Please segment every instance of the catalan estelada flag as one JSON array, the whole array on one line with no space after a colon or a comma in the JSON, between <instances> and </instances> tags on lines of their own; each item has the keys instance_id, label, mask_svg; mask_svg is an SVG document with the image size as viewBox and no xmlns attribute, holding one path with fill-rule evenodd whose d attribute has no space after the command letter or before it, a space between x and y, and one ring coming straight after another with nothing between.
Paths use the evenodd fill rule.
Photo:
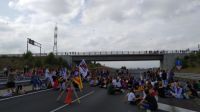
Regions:
<instances>
[{"instance_id":1,"label":"catalan estelada flag","mask_svg":"<svg viewBox=\"0 0 200 112\"><path fill-rule=\"evenodd\" d=\"M84 78L87 76L88 72L88 68L86 63L84 59L80 62L79 67L80 72Z\"/></svg>"},{"instance_id":2,"label":"catalan estelada flag","mask_svg":"<svg viewBox=\"0 0 200 112\"><path fill-rule=\"evenodd\" d=\"M80 69L76 68L73 74L72 78L73 82L75 82L78 86L81 91L83 88L82 79L81 81L81 76L79 74L79 70Z\"/></svg>"}]
</instances>

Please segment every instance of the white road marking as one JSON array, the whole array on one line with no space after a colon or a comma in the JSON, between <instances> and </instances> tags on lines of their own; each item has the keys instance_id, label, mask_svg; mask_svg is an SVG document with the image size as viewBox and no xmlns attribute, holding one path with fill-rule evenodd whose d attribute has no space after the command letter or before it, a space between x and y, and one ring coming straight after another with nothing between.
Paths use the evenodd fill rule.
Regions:
<instances>
[{"instance_id":1,"label":"white road marking","mask_svg":"<svg viewBox=\"0 0 200 112\"><path fill-rule=\"evenodd\" d=\"M169 105L161 103L158 103L158 108L161 110L163 110L171 112L196 112L198 111L194 111L192 110L186 109L179 107Z\"/></svg>"},{"instance_id":2,"label":"white road marking","mask_svg":"<svg viewBox=\"0 0 200 112\"><path fill-rule=\"evenodd\" d=\"M44 89L46 90L42 90L38 91L25 94L15 96L6 98L0 99L0 102L3 101L16 98L30 95L39 93L51 90L53 89Z\"/></svg>"},{"instance_id":3,"label":"white road marking","mask_svg":"<svg viewBox=\"0 0 200 112\"><path fill-rule=\"evenodd\" d=\"M63 105L49 112L55 112L67 106L68 106L68 104L64 104L66 105ZM83 99L83 98L88 96L94 93L94 91L92 91L80 97L79 98L79 99ZM72 101L72 103L76 102L78 99L76 99Z\"/></svg>"}]
</instances>

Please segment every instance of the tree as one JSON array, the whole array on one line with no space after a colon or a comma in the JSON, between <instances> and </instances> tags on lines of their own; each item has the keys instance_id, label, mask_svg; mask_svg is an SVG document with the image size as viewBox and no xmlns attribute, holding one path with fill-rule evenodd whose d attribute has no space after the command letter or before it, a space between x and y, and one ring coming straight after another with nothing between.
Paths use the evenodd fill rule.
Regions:
<instances>
[{"instance_id":1,"label":"tree","mask_svg":"<svg viewBox=\"0 0 200 112\"><path fill-rule=\"evenodd\" d=\"M26 60L34 59L33 58L32 52L28 51L28 52L23 54L23 58Z\"/></svg>"},{"instance_id":2,"label":"tree","mask_svg":"<svg viewBox=\"0 0 200 112\"><path fill-rule=\"evenodd\" d=\"M28 51L28 52L23 54L23 58L25 63L24 64L29 66L33 66L34 62L34 58L32 54L32 52Z\"/></svg>"},{"instance_id":3,"label":"tree","mask_svg":"<svg viewBox=\"0 0 200 112\"><path fill-rule=\"evenodd\" d=\"M50 53L49 53L45 60L45 64L52 65L52 66L56 64L56 60L55 56L52 52Z\"/></svg>"},{"instance_id":4,"label":"tree","mask_svg":"<svg viewBox=\"0 0 200 112\"><path fill-rule=\"evenodd\" d=\"M35 63L35 67L42 67L43 64L41 59L36 59Z\"/></svg>"},{"instance_id":5,"label":"tree","mask_svg":"<svg viewBox=\"0 0 200 112\"><path fill-rule=\"evenodd\" d=\"M190 56L190 61L192 62L196 61L197 57L197 55L193 53L191 53Z\"/></svg>"},{"instance_id":6,"label":"tree","mask_svg":"<svg viewBox=\"0 0 200 112\"><path fill-rule=\"evenodd\" d=\"M188 61L183 59L181 59L182 63L182 67L185 68L189 67Z\"/></svg>"}]
</instances>

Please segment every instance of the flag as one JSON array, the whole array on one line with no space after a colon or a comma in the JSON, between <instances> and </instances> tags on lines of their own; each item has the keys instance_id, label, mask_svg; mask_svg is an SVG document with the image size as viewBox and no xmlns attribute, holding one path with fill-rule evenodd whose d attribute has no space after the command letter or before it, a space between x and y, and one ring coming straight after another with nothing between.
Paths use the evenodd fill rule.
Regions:
<instances>
[{"instance_id":1,"label":"flag","mask_svg":"<svg viewBox=\"0 0 200 112\"><path fill-rule=\"evenodd\" d=\"M81 91L83 88L82 79L81 81L81 76L79 74L78 68L76 68L73 74L72 78L73 82L75 82L78 86Z\"/></svg>"},{"instance_id":2,"label":"flag","mask_svg":"<svg viewBox=\"0 0 200 112\"><path fill-rule=\"evenodd\" d=\"M88 68L86 63L84 59L80 62L79 67L80 72L84 78L85 77L86 77L88 72Z\"/></svg>"}]
</instances>

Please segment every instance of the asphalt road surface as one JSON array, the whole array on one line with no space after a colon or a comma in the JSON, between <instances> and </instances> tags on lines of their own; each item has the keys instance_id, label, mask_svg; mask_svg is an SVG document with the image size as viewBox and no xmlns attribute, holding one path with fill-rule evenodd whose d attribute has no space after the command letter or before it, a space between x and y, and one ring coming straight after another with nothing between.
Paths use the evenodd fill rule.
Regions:
<instances>
[{"instance_id":1,"label":"asphalt road surface","mask_svg":"<svg viewBox=\"0 0 200 112\"><path fill-rule=\"evenodd\" d=\"M114 95L112 96L107 94L107 91L104 89L96 87L85 87L85 88L82 93L78 92L78 94L81 98L81 102L79 105L78 103L74 101L75 102L70 105L66 105L62 102L64 102L64 98L65 94L61 99L61 100L57 102L56 99L58 95L58 91L51 90L47 90L37 93L32 94L4 100L0 99L0 112L134 112L143 111L136 106L134 106L130 105L124 102L124 95ZM76 100L75 96L73 99Z\"/></svg>"}]
</instances>

